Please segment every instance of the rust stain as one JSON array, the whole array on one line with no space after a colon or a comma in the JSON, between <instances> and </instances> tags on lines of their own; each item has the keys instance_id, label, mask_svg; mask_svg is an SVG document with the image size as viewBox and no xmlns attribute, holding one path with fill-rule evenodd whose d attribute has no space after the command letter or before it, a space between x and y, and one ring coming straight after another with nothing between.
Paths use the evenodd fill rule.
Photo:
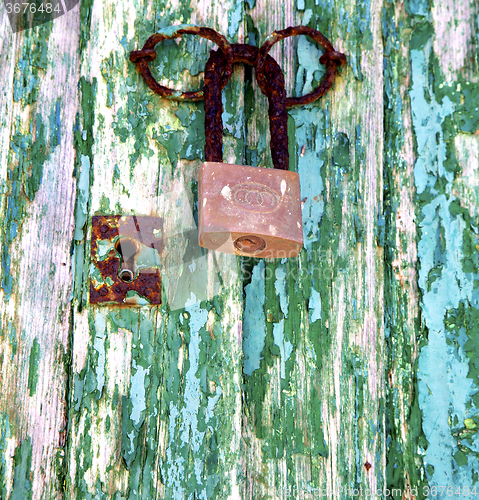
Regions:
<instances>
[{"instance_id":1,"label":"rust stain","mask_svg":"<svg viewBox=\"0 0 479 500\"><path fill-rule=\"evenodd\" d=\"M131 217L115 215L107 216L92 216L91 261L101 275L102 282L96 284L94 278L90 282L90 304L99 304L135 305L135 301L127 298L127 293L133 290L152 305L161 305L161 278L159 270L155 268L145 268L139 269L137 278L130 282L123 282L118 275L120 267L120 259L112 247L104 260L98 260L98 241L103 240L112 241L121 235L137 239L143 244L157 250L161 253L162 247L161 239L155 237L155 231L161 231L161 219L153 217Z\"/></svg>"}]
</instances>

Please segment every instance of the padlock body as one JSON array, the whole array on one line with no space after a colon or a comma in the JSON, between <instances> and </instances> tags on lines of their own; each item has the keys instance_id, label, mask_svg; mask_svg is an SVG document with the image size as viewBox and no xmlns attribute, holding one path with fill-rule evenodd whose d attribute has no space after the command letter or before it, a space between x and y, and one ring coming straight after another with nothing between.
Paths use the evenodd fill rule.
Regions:
<instances>
[{"instance_id":1,"label":"padlock body","mask_svg":"<svg viewBox=\"0 0 479 500\"><path fill-rule=\"evenodd\" d=\"M284 170L245 166L215 162L206 162L201 165L198 180L199 243L203 247L227 253L264 258L282 258L294 257L298 255L302 246L303 238L299 174Z\"/></svg>"}]
</instances>

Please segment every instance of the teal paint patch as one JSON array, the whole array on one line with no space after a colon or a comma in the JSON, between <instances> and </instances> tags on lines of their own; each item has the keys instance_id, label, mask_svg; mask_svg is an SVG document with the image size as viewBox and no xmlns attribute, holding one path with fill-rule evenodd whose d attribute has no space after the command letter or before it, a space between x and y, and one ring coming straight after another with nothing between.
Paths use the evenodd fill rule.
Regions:
<instances>
[{"instance_id":1,"label":"teal paint patch","mask_svg":"<svg viewBox=\"0 0 479 500\"><path fill-rule=\"evenodd\" d=\"M298 59L298 68L296 78L296 85L295 89L296 95L305 95L313 91L325 73L325 66L319 63L319 60L323 52L322 48L305 36L298 37L297 55Z\"/></svg>"},{"instance_id":2,"label":"teal paint patch","mask_svg":"<svg viewBox=\"0 0 479 500\"><path fill-rule=\"evenodd\" d=\"M301 23L319 31L327 37L335 48L337 48L337 39L342 39L344 44L342 51L348 56L348 66L352 69L354 77L361 82L363 78L361 71L362 55L364 50L373 50L372 20L371 1L359 2L352 13L342 5L334 6L330 1L308 0L301 0L297 2L298 10L304 10ZM313 88L319 84L319 72L314 75ZM316 67L321 66L316 59Z\"/></svg>"},{"instance_id":3,"label":"teal paint patch","mask_svg":"<svg viewBox=\"0 0 479 500\"><path fill-rule=\"evenodd\" d=\"M177 25L173 25L165 27L162 28L157 31L157 33L162 35L167 39L171 39L181 35L177 33L179 32L177 31L190 28L196 28L196 25L192 24L181 24Z\"/></svg>"},{"instance_id":4,"label":"teal paint patch","mask_svg":"<svg viewBox=\"0 0 479 500\"><path fill-rule=\"evenodd\" d=\"M265 325L265 316L263 308L265 301L265 291L264 274L265 268L264 261L260 261L253 269L251 282L245 288L245 304L243 326L243 351L244 355L243 370L246 375L251 375L255 369L260 368L261 360L261 353L264 347L265 343L266 330Z\"/></svg>"},{"instance_id":5,"label":"teal paint patch","mask_svg":"<svg viewBox=\"0 0 479 500\"><path fill-rule=\"evenodd\" d=\"M308 247L314 242L319 240L321 222L324 212L324 201L323 196L324 186L321 171L324 163L322 155L327 146L325 132L325 116L323 110L317 106L306 106L301 109L292 109L289 114L294 118L296 142L299 146L297 161L297 169L300 176L301 192L301 198L304 202L302 213L303 219L303 230L304 246ZM304 145L304 153L301 151Z\"/></svg>"},{"instance_id":6,"label":"teal paint patch","mask_svg":"<svg viewBox=\"0 0 479 500\"><path fill-rule=\"evenodd\" d=\"M233 0L233 3L228 10L228 32L229 40L234 41L238 39L238 34L240 26L244 22L245 8L245 4L243 0Z\"/></svg>"},{"instance_id":7,"label":"teal paint patch","mask_svg":"<svg viewBox=\"0 0 479 500\"><path fill-rule=\"evenodd\" d=\"M138 427L143 418L146 408L146 403L145 380L150 370L142 367L133 362L132 367L135 372L131 375L130 398L132 403L132 407L130 417L134 425Z\"/></svg>"},{"instance_id":8,"label":"teal paint patch","mask_svg":"<svg viewBox=\"0 0 479 500\"><path fill-rule=\"evenodd\" d=\"M407 12L415 16L420 16L424 17L429 16L430 12L431 12L432 2L431 0L406 0L405 5Z\"/></svg>"},{"instance_id":9,"label":"teal paint patch","mask_svg":"<svg viewBox=\"0 0 479 500\"><path fill-rule=\"evenodd\" d=\"M31 465L32 457L32 447L31 438L29 437L24 439L21 446L16 447L14 456L15 470L12 493L11 491L10 500L30 500L32 497L32 493L33 473Z\"/></svg>"},{"instance_id":10,"label":"teal paint patch","mask_svg":"<svg viewBox=\"0 0 479 500\"><path fill-rule=\"evenodd\" d=\"M100 399L102 394L105 382L105 371L106 355L105 351L106 329L106 322L104 316L101 314L96 314L94 319L95 323L93 344L93 348L96 352L95 367L96 382L97 399Z\"/></svg>"},{"instance_id":11,"label":"teal paint patch","mask_svg":"<svg viewBox=\"0 0 479 500\"><path fill-rule=\"evenodd\" d=\"M426 95L424 89L430 87L427 78L427 69L428 61L422 51L414 50L411 53L411 62L413 70L413 83L410 92L411 102L415 104L411 106L414 126L416 131L417 150L419 155L414 168L414 176L418 194L423 193L428 187L431 193L437 193L436 185L437 177L444 177L448 183L452 182L454 176L452 172L447 172L444 163L446 156L446 146L443 133L442 126L446 117L452 114L454 107L447 95L441 104L431 97Z\"/></svg>"},{"instance_id":12,"label":"teal paint patch","mask_svg":"<svg viewBox=\"0 0 479 500\"><path fill-rule=\"evenodd\" d=\"M36 338L33 341L32 346L30 350L29 364L28 381L28 385L29 395L32 396L36 393L36 387L38 380L38 368L40 357L40 346Z\"/></svg>"},{"instance_id":13,"label":"teal paint patch","mask_svg":"<svg viewBox=\"0 0 479 500\"><path fill-rule=\"evenodd\" d=\"M309 319L310 323L314 323L322 318L321 307L321 296L319 292L313 289L311 291L311 295L308 306L309 312Z\"/></svg>"},{"instance_id":14,"label":"teal paint patch","mask_svg":"<svg viewBox=\"0 0 479 500\"><path fill-rule=\"evenodd\" d=\"M428 442L424 457L430 486L452 484L473 486L477 481L479 442L470 428L475 419L479 419L479 410L474 403L477 387L471 374L472 359L469 353L473 349L475 359L477 348L474 341L475 328L472 324L456 328L458 311L476 300L475 283L477 279L477 269L470 265L471 244L467 245L467 235L472 234L470 217L451 193L455 167L449 143L454 139L454 128L451 124L451 117L456 109L454 93L435 92L428 77L431 67L435 68L435 79L440 77L438 65L431 65L429 45L424 44L425 50L411 50L412 79L411 104L418 156L414 171L420 209L418 253L420 263L419 283L422 293L422 315L428 331L428 340L420 352L418 368L419 405L423 413L422 427ZM453 498L463 498L455 492ZM441 103L436 99L439 94L442 98Z\"/></svg>"}]
</instances>

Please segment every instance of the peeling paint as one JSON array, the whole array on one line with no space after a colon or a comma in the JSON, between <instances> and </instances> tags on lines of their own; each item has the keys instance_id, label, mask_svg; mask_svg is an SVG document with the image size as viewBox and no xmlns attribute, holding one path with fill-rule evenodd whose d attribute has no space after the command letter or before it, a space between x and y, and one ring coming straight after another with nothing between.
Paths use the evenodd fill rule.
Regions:
<instances>
[{"instance_id":1,"label":"peeling paint","mask_svg":"<svg viewBox=\"0 0 479 500\"><path fill-rule=\"evenodd\" d=\"M40 345L35 337L32 346L30 350L29 369L28 374L28 383L29 395L32 396L36 393L36 387L38 380L38 368L40 356Z\"/></svg>"},{"instance_id":2,"label":"peeling paint","mask_svg":"<svg viewBox=\"0 0 479 500\"><path fill-rule=\"evenodd\" d=\"M466 422L479 417L479 409L473 401L478 388L474 381L474 368L471 372L471 355L476 356L478 347L475 336L476 326L472 323L461 327L460 312L466 306L472 318L477 313L477 290L478 266L473 264L475 252L467 241L474 240L478 227L456 197L451 194L454 178L458 168L454 155L454 137L458 130L471 129L475 126L469 119L470 111L461 106L459 96L463 85L459 82L450 86L440 85L441 73L429 41L432 31L425 20L414 41L411 53L412 83L410 94L418 156L414 169L414 174L420 208L418 254L420 263L419 284L422 291L422 312L428 335L420 353L418 371L419 404L423 414L422 425L428 443L424 458L430 487L448 484L473 486L477 483L479 466L477 455L479 449ZM477 97L465 93L462 98L474 105ZM429 76L432 67L434 71L434 86ZM424 11L424 5L416 3L416 10ZM463 496L454 491L454 498Z\"/></svg>"},{"instance_id":3,"label":"peeling paint","mask_svg":"<svg viewBox=\"0 0 479 500\"><path fill-rule=\"evenodd\" d=\"M20 234L24 217L26 213L27 200L33 201L42 181L44 163L48 159L52 149L56 144L54 140L48 140L46 130L41 115L37 114L35 118L31 123L29 131L25 134L19 117L15 120L10 146L12 168L8 168L7 175L8 185L5 200L5 215L2 226L2 248L1 252L2 268L1 286L5 293L6 301L10 298L13 286L13 277L11 269L12 264L10 252L10 248L16 237Z\"/></svg>"},{"instance_id":4,"label":"peeling paint","mask_svg":"<svg viewBox=\"0 0 479 500\"><path fill-rule=\"evenodd\" d=\"M246 295L243 328L243 351L244 355L243 370L246 375L251 375L253 371L260 367L261 357L261 353L264 347L266 331L265 326L265 316L262 307L265 301L264 262L260 261L253 269L251 283L245 287L245 291Z\"/></svg>"},{"instance_id":5,"label":"peeling paint","mask_svg":"<svg viewBox=\"0 0 479 500\"><path fill-rule=\"evenodd\" d=\"M74 286L72 292L72 298L76 298L80 310L87 301L87 281L89 261L86 257L90 253L85 251L86 245L86 224L89 213L89 198L90 188L93 178L91 167L93 159L93 127L94 119L93 112L96 95L97 83L95 78L92 83L87 82L83 76L80 80L81 102L82 113L77 118L74 130L74 143L77 154L74 175L77 179L77 194L75 208L75 225L73 241L73 248L72 271L74 278Z\"/></svg>"},{"instance_id":6,"label":"peeling paint","mask_svg":"<svg viewBox=\"0 0 479 500\"><path fill-rule=\"evenodd\" d=\"M15 449L14 464L15 462L15 474L13 484L13 488L11 493L10 500L30 500L32 496L33 471L31 470L32 452L32 447L31 438L29 437L23 440L22 444Z\"/></svg>"}]
</instances>

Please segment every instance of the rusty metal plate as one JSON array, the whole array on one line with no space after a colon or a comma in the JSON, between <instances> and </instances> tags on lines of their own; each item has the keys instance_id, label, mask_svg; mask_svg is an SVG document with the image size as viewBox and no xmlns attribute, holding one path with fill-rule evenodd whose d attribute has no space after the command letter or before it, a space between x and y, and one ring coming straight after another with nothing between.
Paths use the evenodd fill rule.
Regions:
<instances>
[{"instance_id":1,"label":"rusty metal plate","mask_svg":"<svg viewBox=\"0 0 479 500\"><path fill-rule=\"evenodd\" d=\"M159 268L160 256L162 249L161 233L162 229L162 220L156 217L140 216L105 215L92 217L91 255L90 278L90 304L136 306L161 304L161 278Z\"/></svg>"},{"instance_id":2,"label":"rusty metal plate","mask_svg":"<svg viewBox=\"0 0 479 500\"><path fill-rule=\"evenodd\" d=\"M303 241L303 235L299 177L297 173L284 170L235 165L216 162L204 162L200 169L198 184L199 230L200 246L218 251L227 253L260 258L286 258L295 257L299 254Z\"/></svg>"}]
</instances>

